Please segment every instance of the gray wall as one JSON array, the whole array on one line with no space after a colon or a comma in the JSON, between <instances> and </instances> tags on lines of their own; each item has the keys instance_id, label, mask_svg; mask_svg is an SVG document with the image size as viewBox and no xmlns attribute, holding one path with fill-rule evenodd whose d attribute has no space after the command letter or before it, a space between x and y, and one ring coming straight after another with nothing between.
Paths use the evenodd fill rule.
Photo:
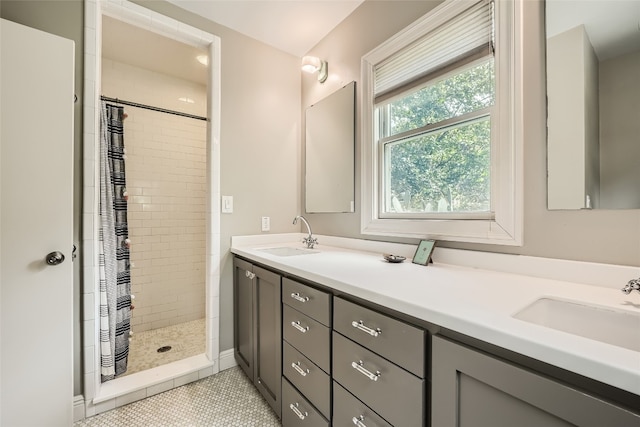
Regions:
<instances>
[{"instance_id":1,"label":"gray wall","mask_svg":"<svg viewBox=\"0 0 640 427\"><path fill-rule=\"evenodd\" d=\"M640 210L547 211L545 100L545 51L543 27L544 21L543 1L523 1L525 14L524 25L524 136L524 245L520 247L439 242L439 246L467 249L636 266L640 266ZM389 35L379 36L377 25L388 30L393 28L393 21L407 10L417 18L419 14L417 9L428 9L438 2L427 1L398 6L398 2L366 2L336 29L320 42L309 53L329 60L329 74L337 74L342 81L360 80L360 58ZM359 127L356 132L356 212L351 214L308 214L315 233L358 238L376 239L374 236L360 235L360 147L362 143ZM337 84L330 80L322 87L312 78L303 77L302 110L337 89ZM418 243L410 240L393 239L394 241ZM357 85L358 99L361 88Z\"/></svg>"}]
</instances>

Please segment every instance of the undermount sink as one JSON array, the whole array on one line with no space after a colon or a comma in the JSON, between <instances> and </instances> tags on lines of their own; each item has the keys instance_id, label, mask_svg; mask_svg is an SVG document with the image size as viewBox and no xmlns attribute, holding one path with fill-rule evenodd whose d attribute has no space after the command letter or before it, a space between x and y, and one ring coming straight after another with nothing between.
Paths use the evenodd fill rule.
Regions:
<instances>
[{"instance_id":1,"label":"undermount sink","mask_svg":"<svg viewBox=\"0 0 640 427\"><path fill-rule=\"evenodd\" d=\"M257 249L260 251L268 253L273 255L285 257L291 256L302 255L316 254L320 252L309 249L290 247L275 247L273 248L269 248Z\"/></svg>"},{"instance_id":2,"label":"undermount sink","mask_svg":"<svg viewBox=\"0 0 640 427\"><path fill-rule=\"evenodd\" d=\"M568 301L550 298L540 298L519 312L513 315L514 318L583 337L640 352L640 312L619 311L614 309L572 301Z\"/></svg>"}]
</instances>

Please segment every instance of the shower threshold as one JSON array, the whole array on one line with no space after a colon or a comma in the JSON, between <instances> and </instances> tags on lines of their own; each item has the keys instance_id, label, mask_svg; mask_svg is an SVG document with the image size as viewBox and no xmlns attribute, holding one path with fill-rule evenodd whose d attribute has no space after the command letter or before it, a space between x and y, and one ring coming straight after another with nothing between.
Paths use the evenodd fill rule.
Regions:
<instances>
[{"instance_id":1,"label":"shower threshold","mask_svg":"<svg viewBox=\"0 0 640 427\"><path fill-rule=\"evenodd\" d=\"M218 372L217 363L211 360L204 353L177 361L115 379L101 384L97 394L92 401L94 405L132 393L139 392L140 397L136 399L131 399L123 403L124 404L162 392L214 374Z\"/></svg>"}]
</instances>

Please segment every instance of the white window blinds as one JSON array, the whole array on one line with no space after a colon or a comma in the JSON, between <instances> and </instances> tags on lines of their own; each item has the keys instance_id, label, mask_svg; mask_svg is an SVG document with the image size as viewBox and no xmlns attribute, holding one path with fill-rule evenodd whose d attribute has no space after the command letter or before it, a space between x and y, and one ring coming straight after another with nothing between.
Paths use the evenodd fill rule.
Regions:
<instances>
[{"instance_id":1,"label":"white window blinds","mask_svg":"<svg viewBox=\"0 0 640 427\"><path fill-rule=\"evenodd\" d=\"M492 53L493 49L492 41L493 37L493 2L489 0L483 0L476 2L465 0L459 1L468 1L469 8L443 24L434 29L422 37L374 67L374 95L376 99L409 83L435 73L454 64L476 58L479 54L484 56Z\"/></svg>"}]
</instances>

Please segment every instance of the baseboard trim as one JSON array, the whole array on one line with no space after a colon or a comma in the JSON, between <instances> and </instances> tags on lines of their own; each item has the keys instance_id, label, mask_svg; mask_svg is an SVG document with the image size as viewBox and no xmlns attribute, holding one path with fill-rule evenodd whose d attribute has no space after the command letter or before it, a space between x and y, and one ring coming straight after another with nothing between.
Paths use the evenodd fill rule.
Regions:
<instances>
[{"instance_id":1,"label":"baseboard trim","mask_svg":"<svg viewBox=\"0 0 640 427\"><path fill-rule=\"evenodd\" d=\"M222 371L233 367L237 365L234 355L234 349L229 349L224 351L220 352L219 357L219 367L220 371Z\"/></svg>"},{"instance_id":2,"label":"baseboard trim","mask_svg":"<svg viewBox=\"0 0 640 427\"><path fill-rule=\"evenodd\" d=\"M73 405L73 419L74 423L85 419L85 404L83 395L74 396Z\"/></svg>"}]
</instances>

